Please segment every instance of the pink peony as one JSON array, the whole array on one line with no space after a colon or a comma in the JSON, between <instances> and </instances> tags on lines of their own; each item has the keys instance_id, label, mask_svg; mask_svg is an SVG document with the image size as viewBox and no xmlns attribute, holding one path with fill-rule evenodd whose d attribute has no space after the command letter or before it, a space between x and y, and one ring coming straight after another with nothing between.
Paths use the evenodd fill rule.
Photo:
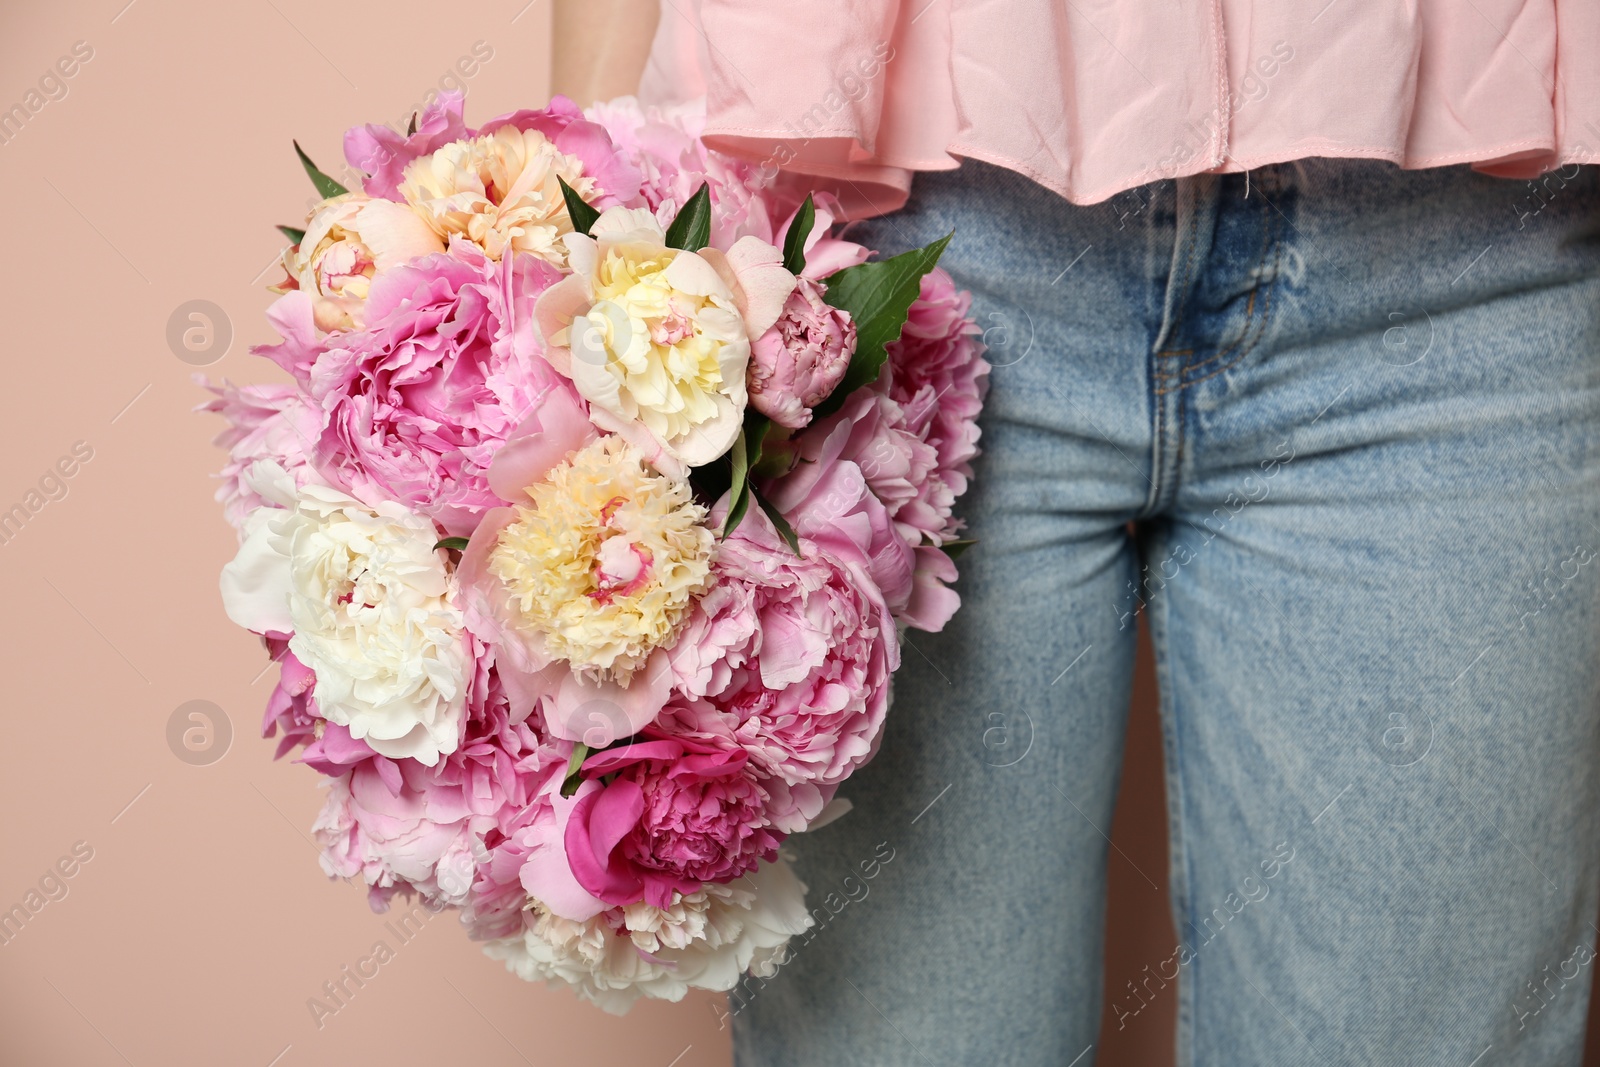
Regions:
<instances>
[{"instance_id":1,"label":"pink peony","mask_svg":"<svg viewBox=\"0 0 1600 1067\"><path fill-rule=\"evenodd\" d=\"M944 585L958 576L953 562L934 540L946 526L953 499L945 483L935 477L938 455L934 448L907 429L903 411L894 400L869 388L852 393L841 409L796 438L791 444L802 463L771 491L773 499L800 531L832 541L846 551L853 544L875 579L879 581L896 619L923 630L938 631L959 606L959 596ZM856 525L830 529L828 515L837 512ZM810 485L799 504L792 504L798 488Z\"/></svg>"},{"instance_id":2,"label":"pink peony","mask_svg":"<svg viewBox=\"0 0 1600 1067\"><path fill-rule=\"evenodd\" d=\"M840 411L810 427L790 442L790 448L804 461L766 487L766 499L785 516L799 535L810 539L839 560L860 565L897 618L908 610L915 587L916 552L896 527L888 506L874 493L858 460L872 440L855 435L856 422L877 412L872 393L864 390L851 394Z\"/></svg>"},{"instance_id":3,"label":"pink peony","mask_svg":"<svg viewBox=\"0 0 1600 1067\"><path fill-rule=\"evenodd\" d=\"M489 134L506 125L519 130L538 130L562 153L582 162L584 174L594 178L601 193L590 197L591 205L600 208L633 202L638 195L639 175L637 168L618 152L603 127L588 120L570 99L557 95L545 109L521 110L497 117L475 131L463 122L463 96L458 92L443 92L420 115L415 133L405 136L381 125L357 126L346 132L344 143L346 158L353 167L369 174L363 186L367 195L400 201L399 187L407 164L452 142Z\"/></svg>"},{"instance_id":4,"label":"pink peony","mask_svg":"<svg viewBox=\"0 0 1600 1067\"><path fill-rule=\"evenodd\" d=\"M344 149L347 161L353 167L368 174L363 188L369 195L399 201L398 187L406 166L415 159L431 153L446 144L472 136L463 119L463 94L456 92L445 92L436 97L419 116L415 132L409 135L400 134L386 126L372 124L350 128L344 136Z\"/></svg>"},{"instance_id":5,"label":"pink peony","mask_svg":"<svg viewBox=\"0 0 1600 1067\"><path fill-rule=\"evenodd\" d=\"M779 537L766 516L752 512L722 544L714 568L715 584L702 598L671 653L677 688L692 700L672 702L650 729L663 735L748 751L754 769L786 785L784 790L769 789L772 820L786 829L799 829L819 812L837 784L873 755L889 703L889 676L899 665L899 644L887 604L860 564L840 559L815 541L803 538L799 557Z\"/></svg>"},{"instance_id":6,"label":"pink peony","mask_svg":"<svg viewBox=\"0 0 1600 1067\"><path fill-rule=\"evenodd\" d=\"M871 390L862 390L848 399L843 408L830 419L851 427L841 455L856 462L872 491L884 504L900 535L913 547L923 544L926 536L940 532L948 521L953 498L942 484L932 481L938 458L934 448L907 428L903 410L893 399ZM806 456L817 443L809 440L800 445L800 455Z\"/></svg>"},{"instance_id":7,"label":"pink peony","mask_svg":"<svg viewBox=\"0 0 1600 1067\"><path fill-rule=\"evenodd\" d=\"M317 477L306 463L305 442L313 440L320 427L320 415L294 385L268 384L235 386L225 381L219 386L211 385L199 379L216 397L195 409L220 414L230 424L212 442L228 450L230 458L219 475L222 482L215 499L223 503L226 520L239 530L247 513L265 504L243 477L257 460L269 459L278 463L301 485Z\"/></svg>"},{"instance_id":8,"label":"pink peony","mask_svg":"<svg viewBox=\"0 0 1600 1067\"><path fill-rule=\"evenodd\" d=\"M528 894L519 877L530 849L512 836L498 841L478 865L467 902L462 911L461 920L473 940L489 940L513 936L521 931Z\"/></svg>"},{"instance_id":9,"label":"pink peony","mask_svg":"<svg viewBox=\"0 0 1600 1067\"><path fill-rule=\"evenodd\" d=\"M755 165L708 150L698 137L704 122L703 109L641 107L632 96L592 105L586 113L606 130L619 150L640 173L639 197L665 227L703 183L707 184L713 208L711 246L727 249L742 236L753 236L774 244L774 225L764 181Z\"/></svg>"},{"instance_id":10,"label":"pink peony","mask_svg":"<svg viewBox=\"0 0 1600 1067\"><path fill-rule=\"evenodd\" d=\"M753 342L748 377L749 402L778 425L799 430L811 422L811 409L828 397L846 373L855 348L856 326L847 313L823 302L824 286L803 277L790 295L776 323Z\"/></svg>"},{"instance_id":11,"label":"pink peony","mask_svg":"<svg viewBox=\"0 0 1600 1067\"><path fill-rule=\"evenodd\" d=\"M480 858L462 918L472 937L482 939L506 937L520 930L530 897L554 915L582 924L610 907L594 897L577 882L567 862L564 839L572 811L583 796L599 786L588 782L574 797L563 797L560 790L569 768L572 745L556 740L541 750L542 760L533 768L530 799L484 837L485 854Z\"/></svg>"},{"instance_id":12,"label":"pink peony","mask_svg":"<svg viewBox=\"0 0 1600 1067\"><path fill-rule=\"evenodd\" d=\"M674 893L691 894L705 882L725 882L753 870L760 860L773 860L784 835L765 825L765 793L746 770L748 759L744 752L697 744L687 739L654 739L600 752L584 762L583 773L592 779L607 776L609 782L580 796L567 824L565 842L572 873L587 891L606 903L625 905L641 900L660 908L671 907Z\"/></svg>"},{"instance_id":13,"label":"pink peony","mask_svg":"<svg viewBox=\"0 0 1600 1067\"><path fill-rule=\"evenodd\" d=\"M328 777L338 777L346 773L351 767L369 760L392 791L401 788L399 765L393 758L380 756L364 739L353 737L348 726L325 721L319 723L317 736L306 744L299 761Z\"/></svg>"},{"instance_id":14,"label":"pink peony","mask_svg":"<svg viewBox=\"0 0 1600 1067\"><path fill-rule=\"evenodd\" d=\"M976 423L989 372L972 320L966 317L971 295L956 291L948 274L937 268L924 277L919 297L912 305L900 339L888 346L888 362L875 387L854 392L839 410L796 436L787 447L803 462L771 487L768 494L799 531L830 540L837 548L853 541L899 620L923 630L939 631L959 606L959 596L946 585L958 577L954 561L939 547L956 538L963 525L953 514L954 502L966 489L980 431ZM831 516L848 517L857 532L830 531ZM886 544L881 534L891 526L904 547Z\"/></svg>"},{"instance_id":15,"label":"pink peony","mask_svg":"<svg viewBox=\"0 0 1600 1067\"><path fill-rule=\"evenodd\" d=\"M980 430L976 422L986 392L990 367L985 359L977 325L968 315L972 294L957 289L949 274L938 267L923 278L919 298L913 302L899 340L887 346L888 370L877 386L899 405L902 429L930 445L937 456L921 499L934 511L907 517L936 545L955 538L964 525L950 514L954 500L964 493L972 473L971 462L978 453Z\"/></svg>"},{"instance_id":16,"label":"pink peony","mask_svg":"<svg viewBox=\"0 0 1600 1067\"><path fill-rule=\"evenodd\" d=\"M572 747L562 742L548 743L532 725L513 716L488 649L474 642L475 667L470 680L460 745L433 768L411 759L393 760L376 754L342 728L329 723L303 753L303 761L333 778L328 801L314 828L329 874L347 877L361 875L372 890L375 906L397 890L415 889L429 897L453 904L465 903L479 863L486 861L490 844L525 826L527 813L552 776L558 786Z\"/></svg>"},{"instance_id":17,"label":"pink peony","mask_svg":"<svg viewBox=\"0 0 1600 1067\"><path fill-rule=\"evenodd\" d=\"M323 867L332 876L362 876L372 891L374 905L381 907L396 890L413 889L450 903L462 903L473 873L473 816L459 805L459 790L404 788L393 794L370 764L359 765L346 775L331 780L327 800L312 829L324 851ZM402 766L421 766L409 759Z\"/></svg>"},{"instance_id":18,"label":"pink peony","mask_svg":"<svg viewBox=\"0 0 1600 1067\"><path fill-rule=\"evenodd\" d=\"M365 328L316 339L311 345L296 308L281 309L286 331L285 343L259 350L299 377L323 419L310 462L330 484L363 500L395 500L436 519L452 533L468 534L485 511L502 503L487 478L497 450L543 408L581 409L570 385L543 360L533 331L532 302L557 276L553 268L529 256L491 264L477 248L462 242L448 254L431 255L385 273L371 288ZM279 305L304 294L289 294Z\"/></svg>"},{"instance_id":19,"label":"pink peony","mask_svg":"<svg viewBox=\"0 0 1600 1067\"><path fill-rule=\"evenodd\" d=\"M708 185L713 211L710 246L727 250L743 236L752 236L781 247L791 219L810 189L782 178L777 184L759 166L709 148L699 139L705 123L704 103L642 107L633 96L592 104L584 113L606 129L619 152L629 159L640 175L638 196L665 227L703 182ZM832 236L830 230L843 213L832 194L813 193L817 219L805 246L805 277L817 279L866 260L871 251L859 244Z\"/></svg>"},{"instance_id":20,"label":"pink peony","mask_svg":"<svg viewBox=\"0 0 1600 1067\"><path fill-rule=\"evenodd\" d=\"M307 744L314 740L318 724L324 721L316 708L314 697L315 674L298 660L288 648L288 635L273 634L265 637L264 642L272 659L280 664L280 678L268 700L262 727L262 737L271 739L281 729L283 733L274 758L280 758L298 745Z\"/></svg>"}]
</instances>

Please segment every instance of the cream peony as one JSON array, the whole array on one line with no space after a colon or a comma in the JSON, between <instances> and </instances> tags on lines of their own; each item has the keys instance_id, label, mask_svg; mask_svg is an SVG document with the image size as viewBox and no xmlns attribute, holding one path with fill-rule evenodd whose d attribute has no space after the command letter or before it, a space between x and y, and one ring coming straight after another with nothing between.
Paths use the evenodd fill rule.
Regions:
<instances>
[{"instance_id":1,"label":"cream peony","mask_svg":"<svg viewBox=\"0 0 1600 1067\"><path fill-rule=\"evenodd\" d=\"M220 589L230 619L257 633L290 633L289 651L316 675L314 696L321 715L386 757L415 759L431 767L457 747L465 699L467 652L462 620L432 522L388 501L372 509L334 490L313 483L300 487L277 465L261 461L247 475L256 494L274 506L259 507L247 517L239 555L224 568Z\"/></svg>"},{"instance_id":2,"label":"cream peony","mask_svg":"<svg viewBox=\"0 0 1600 1067\"><path fill-rule=\"evenodd\" d=\"M606 436L578 451L550 471L545 480L525 489L532 506L517 506L515 519L502 529L488 559L488 573L501 582L521 625L539 633L547 654L567 661L573 669L625 681L647 661L652 651L674 638L696 595L707 587L714 537L704 523L705 509L694 502L687 485L650 472L635 449L617 436Z\"/></svg>"},{"instance_id":3,"label":"cream peony","mask_svg":"<svg viewBox=\"0 0 1600 1067\"><path fill-rule=\"evenodd\" d=\"M641 996L678 1001L692 988L723 991L733 988L746 973L770 978L784 961L789 938L808 929L813 922L804 905L805 888L784 860L764 864L749 876L727 884L707 884L702 890L676 901L671 909L657 909L641 904L622 909L623 928L613 930L612 912L580 923L554 916L536 900L528 901L523 935L487 942L485 954L504 961L508 969L529 981L541 979L574 987L581 997L616 1015L624 1013Z\"/></svg>"},{"instance_id":4,"label":"cream peony","mask_svg":"<svg viewBox=\"0 0 1600 1067\"><path fill-rule=\"evenodd\" d=\"M590 197L596 191L593 178L584 174L581 161L562 152L541 132L502 126L492 133L450 143L408 164L398 193L442 240L459 233L480 246L491 259L499 260L509 251L528 253L562 268L568 257L560 239L573 228L557 178L564 179L580 196Z\"/></svg>"},{"instance_id":5,"label":"cream peony","mask_svg":"<svg viewBox=\"0 0 1600 1067\"><path fill-rule=\"evenodd\" d=\"M326 332L363 326L363 306L375 274L429 253L445 251L445 243L418 214L393 201L369 198L360 193L347 193L324 201L310 214L303 239L284 253L284 265L299 289L313 296L315 325Z\"/></svg>"},{"instance_id":6,"label":"cream peony","mask_svg":"<svg viewBox=\"0 0 1600 1067\"><path fill-rule=\"evenodd\" d=\"M647 209L612 208L602 213L587 236L573 232L565 238L572 274L542 295L536 308L551 364L571 379L589 404L596 425L629 438L662 473L677 477L726 453L739 432L747 399L745 381L752 340L774 323L796 281L781 265L781 252L754 237L743 237L725 254L715 249L691 252L666 247L663 229Z\"/></svg>"}]
</instances>

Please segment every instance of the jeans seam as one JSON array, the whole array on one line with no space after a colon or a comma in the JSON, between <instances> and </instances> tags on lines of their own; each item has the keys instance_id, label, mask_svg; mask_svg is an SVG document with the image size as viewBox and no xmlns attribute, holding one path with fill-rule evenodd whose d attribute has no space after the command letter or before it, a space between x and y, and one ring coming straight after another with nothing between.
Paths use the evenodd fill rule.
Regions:
<instances>
[{"instance_id":1,"label":"jeans seam","mask_svg":"<svg viewBox=\"0 0 1600 1067\"><path fill-rule=\"evenodd\" d=\"M1208 366L1222 359L1247 342L1256 326L1256 302L1262 287L1258 285L1250 293L1245 312L1245 322L1239 337L1233 342L1204 359L1191 363L1185 368L1185 372L1192 372ZM1273 243L1274 220L1264 206L1263 211L1267 225L1263 229L1262 241L1255 271L1258 277Z\"/></svg>"},{"instance_id":2,"label":"jeans seam","mask_svg":"<svg viewBox=\"0 0 1600 1067\"><path fill-rule=\"evenodd\" d=\"M1265 205L1262 212L1266 220L1260 255L1255 268L1257 276L1266 265L1268 254L1272 254L1273 264L1270 281L1251 292L1245 312L1245 322L1238 339L1205 359L1190 363L1181 368L1177 385L1159 387L1167 391L1179 391L1209 379L1235 366L1251 353L1265 334L1272 310L1272 297L1281 263L1282 252L1281 225ZM1190 373L1209 367L1231 354L1234 358L1198 377L1187 377ZM1260 312L1256 314L1256 302L1259 293L1261 303Z\"/></svg>"},{"instance_id":3,"label":"jeans seam","mask_svg":"<svg viewBox=\"0 0 1600 1067\"><path fill-rule=\"evenodd\" d=\"M1171 682L1169 615L1166 597L1152 598L1147 616L1155 663L1162 733L1168 831L1168 868L1170 908L1179 945L1180 964L1188 929L1193 927L1191 887L1192 880L1183 818L1184 804L1181 743L1178 729L1175 694ZM1193 1067L1193 1008L1199 961L1197 956L1190 960L1187 974L1180 974L1178 982L1178 1008L1174 1034L1176 1067Z\"/></svg>"},{"instance_id":4,"label":"jeans seam","mask_svg":"<svg viewBox=\"0 0 1600 1067\"><path fill-rule=\"evenodd\" d=\"M1165 484L1169 481L1168 444L1169 428L1173 421L1166 409L1165 397L1171 392L1164 384L1171 379L1181 380L1184 359L1193 353L1193 348L1177 350L1167 347L1157 347L1150 354L1150 399L1153 409L1151 460L1151 488L1140 515L1153 514L1168 496ZM1191 195L1191 216L1186 229L1175 228L1174 241L1188 241L1181 270L1169 276L1163 303L1163 321L1157 344L1181 343L1179 335L1185 315L1188 290L1194 277L1197 254L1197 237L1201 212L1201 200L1197 188ZM1174 183L1175 197L1184 196L1182 183ZM1178 411L1177 432L1182 433L1182 411ZM1177 456L1169 469L1175 475ZM1169 312L1172 316L1170 325L1164 319ZM1176 369L1170 371L1164 369L1170 365ZM1181 438L1177 445L1181 456Z\"/></svg>"},{"instance_id":5,"label":"jeans seam","mask_svg":"<svg viewBox=\"0 0 1600 1067\"><path fill-rule=\"evenodd\" d=\"M1169 342L1176 340L1183 324L1187 300L1187 290L1193 278L1197 245L1196 238L1200 214L1198 210L1192 210L1186 239L1188 244L1184 267L1176 293L1177 301L1174 318L1168 336ZM1193 349L1176 350L1164 347L1154 353L1158 362L1156 374L1158 381L1169 377L1181 375L1181 367L1171 375L1160 369L1160 360L1165 357L1174 357L1180 361L1182 357L1193 353Z\"/></svg>"},{"instance_id":6,"label":"jeans seam","mask_svg":"<svg viewBox=\"0 0 1600 1067\"><path fill-rule=\"evenodd\" d=\"M1242 350L1224 366L1218 367L1201 376L1185 382L1178 388L1185 389L1209 380L1233 368L1251 354L1265 335L1271 311L1271 302L1272 292L1276 284L1275 280L1266 290L1263 300L1263 313L1257 324L1255 333L1247 347Z\"/></svg>"},{"instance_id":7,"label":"jeans seam","mask_svg":"<svg viewBox=\"0 0 1600 1067\"><path fill-rule=\"evenodd\" d=\"M1246 332L1252 331L1246 344L1244 334L1240 340L1241 348L1233 359L1201 376L1186 381L1180 388L1185 388L1208 380L1231 369L1251 354L1265 336L1272 316L1274 295L1282 263L1283 245L1283 223L1270 213L1264 212L1268 220L1268 230L1273 251L1273 259L1270 279L1265 286L1260 287L1262 304L1260 316ZM1224 353L1219 353L1215 358L1190 366L1191 371L1208 365ZM1264 253L1258 267L1264 266L1266 258Z\"/></svg>"}]
</instances>

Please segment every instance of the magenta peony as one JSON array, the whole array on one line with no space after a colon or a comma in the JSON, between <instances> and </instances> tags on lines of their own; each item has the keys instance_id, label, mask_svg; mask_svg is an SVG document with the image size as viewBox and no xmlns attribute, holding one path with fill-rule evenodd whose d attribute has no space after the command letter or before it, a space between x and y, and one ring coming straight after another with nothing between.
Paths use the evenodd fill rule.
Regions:
<instances>
[{"instance_id":1,"label":"magenta peony","mask_svg":"<svg viewBox=\"0 0 1600 1067\"><path fill-rule=\"evenodd\" d=\"M640 900L659 908L671 907L675 893L692 894L705 882L726 882L754 869L760 860L773 860L784 835L766 825L764 792L746 770L747 753L678 739L652 739L601 752L584 761L583 772L592 779L606 776L609 782L580 796L567 824L565 838L567 857L576 880L599 899L619 906Z\"/></svg>"},{"instance_id":2,"label":"magenta peony","mask_svg":"<svg viewBox=\"0 0 1600 1067\"><path fill-rule=\"evenodd\" d=\"M847 370L855 348L856 329L848 314L823 302L824 286L803 277L790 295L776 323L752 343L748 382L749 403L780 426L799 430L811 422L811 409L831 394Z\"/></svg>"}]
</instances>

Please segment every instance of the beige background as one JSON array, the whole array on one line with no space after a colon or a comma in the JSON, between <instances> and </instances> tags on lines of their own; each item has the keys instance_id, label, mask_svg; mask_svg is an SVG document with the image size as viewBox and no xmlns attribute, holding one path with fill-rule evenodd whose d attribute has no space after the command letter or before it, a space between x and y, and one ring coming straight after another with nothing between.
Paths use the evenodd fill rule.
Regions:
<instances>
[{"instance_id":1,"label":"beige background","mask_svg":"<svg viewBox=\"0 0 1600 1067\"><path fill-rule=\"evenodd\" d=\"M542 101L549 76L549 0L461 5L398 5L376 20L349 5L303 0L135 0L74 4L0 3L0 111L15 103L80 40L94 55L0 152L6 378L0 512L19 502L78 440L94 455L0 552L6 607L5 775L0 775L0 910L9 909L79 840L94 856L0 953L0 1064L11 1065L237 1065L293 1067L357 1062L636 1065L725 1065L729 1051L705 997L681 1005L645 1004L621 1023L563 993L517 981L441 915L403 946L367 908L362 890L325 879L306 834L321 800L314 773L273 757L258 728L272 678L257 643L224 618L214 579L235 545L212 499L217 417L190 413L203 396L165 340L168 315L193 298L220 304L236 332L229 352L204 373L248 382L277 375L245 349L273 337L263 317L270 263L283 244L272 223L298 223L312 190L291 152L294 137L331 173L340 164L342 130L359 121L400 120L479 40L494 54L466 83L470 117ZM167 748L168 717L193 698L219 704L234 728L231 751L209 767L184 764ZM396 956L318 1031L305 1002L383 938Z\"/></svg>"},{"instance_id":2,"label":"beige background","mask_svg":"<svg viewBox=\"0 0 1600 1067\"><path fill-rule=\"evenodd\" d=\"M466 78L469 121L543 100L548 80L550 0L386 5L380 21L351 6L301 0L118 0L25 6L18 0L0 8L0 109L39 107L0 147L5 253L0 269L6 369L0 508L39 506L0 548L6 607L5 773L0 779L0 912L19 902L76 845L93 856L0 952L0 1063L29 1065L345 1064L362 1061L665 1067L727 1064L730 1054L710 997L642 1006L619 1022L558 992L516 981L441 916L402 945L356 889L322 876L307 831L321 800L312 771L270 759L274 747L256 736L271 680L256 642L224 619L214 577L235 546L212 498L217 418L190 413L203 396L166 340L169 315L191 299L220 305L235 336L208 374L252 382L276 373L245 350L272 337L262 315L281 242L270 224L298 222L312 193L289 148L292 136L333 173L344 128L358 121L399 121L480 42L494 53ZM1112 860L1110 981L1114 989L1173 942L1163 898L1132 867L1164 882L1163 802L1148 670L1140 675L1124 795L1114 834L1128 861ZM180 761L166 739L169 718L192 699L217 704L234 734L220 759L205 766ZM1167 1062L1171 1019L1153 1010L1103 1040L1102 1065ZM383 938L396 957L318 1029L305 1002ZM45 76L78 45L93 56L60 82ZM60 482L46 476L77 446L93 456Z\"/></svg>"}]
</instances>

